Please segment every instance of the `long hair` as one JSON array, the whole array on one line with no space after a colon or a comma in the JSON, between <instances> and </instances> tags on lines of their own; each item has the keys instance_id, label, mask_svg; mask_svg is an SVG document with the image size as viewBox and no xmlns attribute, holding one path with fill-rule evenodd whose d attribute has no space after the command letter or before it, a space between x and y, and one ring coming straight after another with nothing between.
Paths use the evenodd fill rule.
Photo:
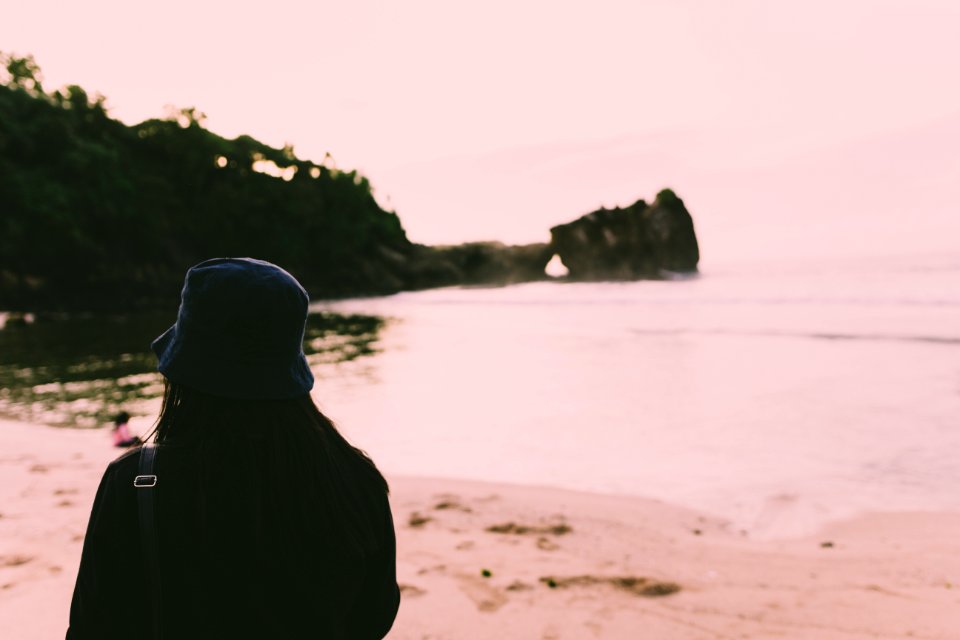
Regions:
<instances>
[{"instance_id":1,"label":"long hair","mask_svg":"<svg viewBox=\"0 0 960 640\"><path fill-rule=\"evenodd\" d=\"M308 395L284 400L241 400L218 397L167 381L161 411L153 434L160 448L161 472L165 448L178 449L179 459L189 459L197 479L196 508L200 516L200 534L209 538L236 537L237 521L249 543L257 544L272 540L298 540L314 547L322 544L339 554L363 556L377 548L384 525L378 520L389 486L370 458L362 451L350 445ZM219 531L231 522L231 532ZM292 556L286 560L295 564L298 560Z\"/></svg>"}]
</instances>

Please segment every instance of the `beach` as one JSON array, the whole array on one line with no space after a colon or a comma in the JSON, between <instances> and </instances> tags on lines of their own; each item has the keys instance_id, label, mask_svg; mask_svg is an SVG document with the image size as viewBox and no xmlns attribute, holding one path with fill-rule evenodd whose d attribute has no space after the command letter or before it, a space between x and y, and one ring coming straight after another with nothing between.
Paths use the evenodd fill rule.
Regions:
<instances>
[{"instance_id":1,"label":"beach","mask_svg":"<svg viewBox=\"0 0 960 640\"><path fill-rule=\"evenodd\" d=\"M123 453L112 441L150 434L162 411L177 425L281 426L266 437L288 443L242 459L264 470L243 487L223 470L203 466L195 495L203 529L159 528L163 550L196 547L186 566L195 594L180 593L216 624L295 626L289 613L353 598L298 600L291 579L333 576L331 564L304 573L295 543L326 544L288 517L303 460L335 475L342 463L283 431L310 399L350 445L369 457L389 483L402 605L388 637L397 640L546 639L960 640L960 153L960 84L946 82L960 57L960 2L601 2L315 3L260 4L166 3L164 12L127 3L11 3L0 57L0 640L64 638L90 512L104 470ZM147 615L150 585L126 584L110 610ZM371 559L342 556L360 579ZM303 517L328 531L330 513ZM178 477L159 477L161 502ZM268 521L292 535L263 537ZM140 549L117 555L139 568ZM137 540L133 519L120 541Z\"/></svg>"},{"instance_id":2,"label":"beach","mask_svg":"<svg viewBox=\"0 0 960 640\"><path fill-rule=\"evenodd\" d=\"M902 638L956 639L960 625L960 512L877 512L829 523L814 535L770 541L752 539L726 521L656 500L536 487L443 479L389 476L398 542L398 580L403 591L400 612L389 639L543 638L774 638L815 639ZM0 637L21 640L44 640L63 637L89 509L103 468L116 454L105 431L61 429L0 420Z\"/></svg>"}]
</instances>

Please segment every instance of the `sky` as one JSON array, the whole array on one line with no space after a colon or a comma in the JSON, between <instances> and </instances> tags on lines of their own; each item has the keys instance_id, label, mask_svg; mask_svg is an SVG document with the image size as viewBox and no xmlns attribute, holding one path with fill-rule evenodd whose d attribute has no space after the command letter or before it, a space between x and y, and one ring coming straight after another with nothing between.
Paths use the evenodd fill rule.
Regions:
<instances>
[{"instance_id":1,"label":"sky","mask_svg":"<svg viewBox=\"0 0 960 640\"><path fill-rule=\"evenodd\" d=\"M412 240L434 244L489 239L520 243L547 240L549 228L601 206L626 205L670 185L685 199L697 224L705 260L905 251L948 252L960 190L960 81L960 3L945 0L719 1L674 0L565 2L561 0L278 2L169 1L156 5L106 0L70 3L35 0L4 7L0 28L0 50L35 55L49 88L71 83L105 95L112 115L130 123L164 114L165 105L195 106L208 115L207 127L228 138L245 132L274 145L293 143L299 155L320 161L328 151L341 168L358 169L370 178L381 204L398 212ZM903 207L911 208L911 234L904 240Z\"/></svg>"}]
</instances>

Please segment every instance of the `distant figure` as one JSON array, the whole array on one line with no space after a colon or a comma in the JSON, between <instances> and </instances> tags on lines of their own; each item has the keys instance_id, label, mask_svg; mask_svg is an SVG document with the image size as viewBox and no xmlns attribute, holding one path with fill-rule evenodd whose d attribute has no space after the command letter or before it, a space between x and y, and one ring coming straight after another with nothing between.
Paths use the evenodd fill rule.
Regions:
<instances>
[{"instance_id":1,"label":"distant figure","mask_svg":"<svg viewBox=\"0 0 960 640\"><path fill-rule=\"evenodd\" d=\"M93 504L72 602L66 640L222 640L380 640L391 629L401 600L396 573L396 541L386 482L370 458L350 444L316 405L310 394L314 381L302 349L309 299L301 285L285 270L261 260L223 258L201 263L188 270L176 323L152 343L166 387L155 433L155 461L150 474L138 470L151 456L140 447L123 455L108 466Z\"/></svg>"},{"instance_id":2,"label":"distant figure","mask_svg":"<svg viewBox=\"0 0 960 640\"><path fill-rule=\"evenodd\" d=\"M131 436L128 424L130 416L127 412L122 411L114 418L114 425L112 434L113 438L114 446L125 448L142 444L142 440L137 436Z\"/></svg>"}]
</instances>

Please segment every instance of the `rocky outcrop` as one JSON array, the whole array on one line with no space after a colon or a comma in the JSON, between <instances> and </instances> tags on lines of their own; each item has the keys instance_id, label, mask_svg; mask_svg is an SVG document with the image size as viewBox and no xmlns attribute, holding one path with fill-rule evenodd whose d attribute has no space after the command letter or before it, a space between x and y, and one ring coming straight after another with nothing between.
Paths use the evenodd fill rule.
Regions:
<instances>
[{"instance_id":1,"label":"rocky outcrop","mask_svg":"<svg viewBox=\"0 0 960 640\"><path fill-rule=\"evenodd\" d=\"M626 280L663 277L669 273L689 273L697 271L699 252L692 220L682 201L668 188L659 193L651 205L641 200L626 208L600 209L571 222L551 228L551 242L512 246L497 242L477 242L445 246L410 245L404 252L382 248L378 263L382 272L378 279L389 290L405 290L457 285L502 285L552 279L544 270L552 257L558 255L568 271L565 280Z\"/></svg>"},{"instance_id":2,"label":"rocky outcrop","mask_svg":"<svg viewBox=\"0 0 960 640\"><path fill-rule=\"evenodd\" d=\"M699 250L692 219L682 201L672 190L666 189L659 192L652 205L640 200L626 208L600 209L569 223L551 228L551 250L558 255L569 271L569 280L625 280L662 277L668 273L687 273L696 272L699 259Z\"/></svg>"},{"instance_id":3,"label":"rocky outcrop","mask_svg":"<svg viewBox=\"0 0 960 640\"><path fill-rule=\"evenodd\" d=\"M473 242L459 245L441 246L429 246L417 245L408 257L403 269L408 288L418 289L454 285L504 285L546 279L545 268L553 253L548 244L544 243L511 246L498 242Z\"/></svg>"}]
</instances>

